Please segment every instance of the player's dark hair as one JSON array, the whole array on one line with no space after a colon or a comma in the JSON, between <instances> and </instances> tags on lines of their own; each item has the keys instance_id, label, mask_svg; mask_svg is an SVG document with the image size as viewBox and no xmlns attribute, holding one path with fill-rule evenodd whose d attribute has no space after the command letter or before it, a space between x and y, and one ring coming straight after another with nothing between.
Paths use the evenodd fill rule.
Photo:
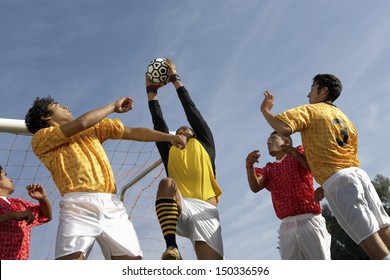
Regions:
<instances>
[{"instance_id":1,"label":"player's dark hair","mask_svg":"<svg viewBox=\"0 0 390 280\"><path fill-rule=\"evenodd\" d=\"M286 136L280 135L277 131L273 131L271 134L271 136L276 134L278 135L283 139L288 139L290 141L290 145L293 146L293 141L291 137L292 136Z\"/></svg>"},{"instance_id":2,"label":"player's dark hair","mask_svg":"<svg viewBox=\"0 0 390 280\"><path fill-rule=\"evenodd\" d=\"M36 132L42 128L49 127L49 126L47 122L41 119L41 117L45 117L50 116L53 114L48 108L49 105L55 102L54 99L50 96L46 96L48 97L41 98L37 97L34 101L32 106L28 111L28 112L25 117L25 123L27 128L31 133L35 134Z\"/></svg>"},{"instance_id":3,"label":"player's dark hair","mask_svg":"<svg viewBox=\"0 0 390 280\"><path fill-rule=\"evenodd\" d=\"M2 173L3 169L1 165L0 166L0 180L2 180Z\"/></svg>"},{"instance_id":4,"label":"player's dark hair","mask_svg":"<svg viewBox=\"0 0 390 280\"><path fill-rule=\"evenodd\" d=\"M185 126L183 126L179 127L176 131L176 135L178 131L182 129L190 129L193 135L192 139L193 138L196 138L196 135L194 131L191 127Z\"/></svg>"},{"instance_id":5,"label":"player's dark hair","mask_svg":"<svg viewBox=\"0 0 390 280\"><path fill-rule=\"evenodd\" d=\"M313 83L319 84L318 85L318 90L323 89L321 88L327 87L329 92L329 93L326 100L323 101L329 101L333 102L334 101L340 96L342 89L342 84L340 80L335 76L331 74L317 74L313 79Z\"/></svg>"}]
</instances>

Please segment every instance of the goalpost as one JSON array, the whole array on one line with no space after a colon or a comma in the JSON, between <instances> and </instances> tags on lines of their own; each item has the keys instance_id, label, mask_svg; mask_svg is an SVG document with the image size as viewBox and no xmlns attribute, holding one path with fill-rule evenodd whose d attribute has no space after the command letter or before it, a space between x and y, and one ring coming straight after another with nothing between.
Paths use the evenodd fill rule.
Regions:
<instances>
[{"instance_id":1,"label":"goalpost","mask_svg":"<svg viewBox=\"0 0 390 280\"><path fill-rule=\"evenodd\" d=\"M165 171L155 144L151 142L141 142L125 140L108 140L103 145L113 170L118 190L118 196L125 204L132 222L138 235L144 255L144 260L159 260L165 248L165 243L156 216L154 208L155 198L158 183L165 175ZM32 183L40 183L44 185L53 208L53 219L49 223L33 228L31 238L30 259L54 259L55 242L59 216L59 208L58 203L61 197L51 177L50 173L31 150L31 134L27 129L23 120L0 118L0 163L14 183L15 190L11 197L19 197L37 203L27 195L25 187ZM184 259L196 259L192 245L189 240L178 236L178 244ZM97 244L92 251L88 259L104 259Z\"/></svg>"}]
</instances>

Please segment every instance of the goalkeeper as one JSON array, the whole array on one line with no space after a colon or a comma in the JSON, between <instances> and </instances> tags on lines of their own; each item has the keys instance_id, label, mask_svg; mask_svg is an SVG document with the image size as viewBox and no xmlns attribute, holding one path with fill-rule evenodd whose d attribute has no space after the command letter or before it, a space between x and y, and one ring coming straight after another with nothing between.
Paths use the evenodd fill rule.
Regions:
<instances>
[{"instance_id":1,"label":"goalkeeper","mask_svg":"<svg viewBox=\"0 0 390 280\"><path fill-rule=\"evenodd\" d=\"M176 234L190 239L194 247L196 255L199 260L213 259L218 260L223 259L223 246L220 221L217 205L222 192L216 180L215 163L215 146L212 132L193 102L188 92L180 80L172 60L167 59L166 64L169 69L169 82L173 83L189 123L191 127L183 126L177 129L176 135L184 135L187 139L187 148L180 150L173 146L168 142L157 142L156 144L165 167L168 177L161 180L158 187L156 202L156 212L167 247L162 256L162 260L177 260L182 259L176 242ZM157 95L157 90L165 84L153 84L146 75L146 87L149 107L155 129L164 132L170 132L164 119Z\"/></svg>"}]
</instances>

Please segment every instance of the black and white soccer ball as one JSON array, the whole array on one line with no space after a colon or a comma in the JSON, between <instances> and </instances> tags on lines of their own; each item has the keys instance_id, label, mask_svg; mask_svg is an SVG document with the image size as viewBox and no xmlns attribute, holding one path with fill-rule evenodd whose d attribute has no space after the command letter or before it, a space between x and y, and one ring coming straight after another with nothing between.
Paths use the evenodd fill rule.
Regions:
<instances>
[{"instance_id":1,"label":"black and white soccer ball","mask_svg":"<svg viewBox=\"0 0 390 280\"><path fill-rule=\"evenodd\" d=\"M147 71L148 78L154 83L158 84L165 83L167 80L169 76L169 69L165 64L166 59L160 58L155 58L148 64Z\"/></svg>"}]
</instances>

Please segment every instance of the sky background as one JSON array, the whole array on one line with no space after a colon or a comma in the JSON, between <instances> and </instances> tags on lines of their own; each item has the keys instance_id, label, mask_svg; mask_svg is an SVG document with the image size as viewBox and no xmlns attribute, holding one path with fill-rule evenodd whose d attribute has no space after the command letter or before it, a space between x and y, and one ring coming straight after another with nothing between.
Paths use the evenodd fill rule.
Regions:
<instances>
[{"instance_id":1,"label":"sky background","mask_svg":"<svg viewBox=\"0 0 390 280\"><path fill-rule=\"evenodd\" d=\"M343 91L336 103L356 125L359 135L359 157L362 167L372 179L378 174L390 177L388 153L390 118L389 110L390 98L390 36L390 1L318 0L217 0L213 1L153 0L134 1L116 0L43 1L37 0L0 0L0 91L2 104L0 118L23 119L34 98L50 95L63 104L69 106L76 117L89 110L103 106L123 96L131 96L135 101L135 109L125 115L110 115L119 118L128 126L141 126L152 127L144 85L144 74L149 61L157 57L171 57L175 63L182 81L214 133L217 152L216 163L218 183L224 192L219 205L224 243L225 258L231 260L262 259L279 260L277 232L280 222L274 213L269 193L265 190L255 194L251 192L246 180L245 159L250 151L258 149L262 155L258 167L274 160L267 154L266 141L271 130L259 110L265 89L273 92L275 99L274 114L309 102L307 96L314 76L319 73L333 73L343 82ZM174 130L187 122L172 84L159 90L160 102L170 129ZM300 144L300 134L294 134L294 145ZM50 243L53 252L53 239L44 241L40 238L37 242ZM49 257L36 253L32 258L45 259ZM3 166L9 159L2 157L0 161ZM52 204L58 204L58 197Z\"/></svg>"}]
</instances>

